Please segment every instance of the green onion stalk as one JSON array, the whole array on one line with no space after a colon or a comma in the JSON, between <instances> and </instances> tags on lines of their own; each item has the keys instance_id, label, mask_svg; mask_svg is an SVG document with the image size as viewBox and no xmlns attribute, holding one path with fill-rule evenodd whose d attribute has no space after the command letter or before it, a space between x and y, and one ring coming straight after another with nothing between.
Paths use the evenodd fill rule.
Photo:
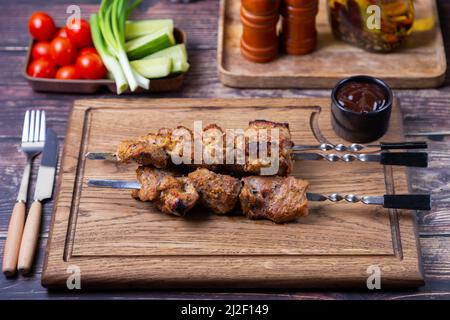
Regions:
<instances>
[{"instance_id":1,"label":"green onion stalk","mask_svg":"<svg viewBox=\"0 0 450 320\"><path fill-rule=\"evenodd\" d=\"M132 10L142 1L138 0L128 7L128 0L102 0L98 14L98 25L104 40L104 44L103 48L107 50L112 57L118 62L125 78L131 91L135 91L138 86L148 89L149 87L149 80L138 74L130 65L125 49L125 23ZM113 77L116 78L113 71L107 67L110 72L113 73Z\"/></svg>"},{"instance_id":2,"label":"green onion stalk","mask_svg":"<svg viewBox=\"0 0 450 320\"><path fill-rule=\"evenodd\" d=\"M90 24L93 42L95 47L99 54L105 66L111 74L116 84L116 89L118 94L120 94L127 90L128 86L126 79L122 70L121 66L118 61L115 57L111 55L107 49L106 45L101 33L98 20L98 16L96 14L92 14L90 20Z\"/></svg>"}]
</instances>

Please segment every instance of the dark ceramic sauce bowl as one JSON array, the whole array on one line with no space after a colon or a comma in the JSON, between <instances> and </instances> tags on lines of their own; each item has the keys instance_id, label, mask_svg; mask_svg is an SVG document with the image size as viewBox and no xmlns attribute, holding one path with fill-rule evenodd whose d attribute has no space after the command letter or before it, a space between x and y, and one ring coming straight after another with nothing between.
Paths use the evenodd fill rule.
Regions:
<instances>
[{"instance_id":1,"label":"dark ceramic sauce bowl","mask_svg":"<svg viewBox=\"0 0 450 320\"><path fill-rule=\"evenodd\" d=\"M383 81L373 77L360 75L362 76L354 76L344 79L337 83L331 94L332 103L331 104L331 120L332 126L337 135L350 142L363 143L371 142L377 140L383 136L388 129L393 101L393 94L391 88ZM347 109L337 100L337 94L342 87L349 83L367 83L376 85L386 93L386 101L383 107L377 110L364 113Z\"/></svg>"}]
</instances>

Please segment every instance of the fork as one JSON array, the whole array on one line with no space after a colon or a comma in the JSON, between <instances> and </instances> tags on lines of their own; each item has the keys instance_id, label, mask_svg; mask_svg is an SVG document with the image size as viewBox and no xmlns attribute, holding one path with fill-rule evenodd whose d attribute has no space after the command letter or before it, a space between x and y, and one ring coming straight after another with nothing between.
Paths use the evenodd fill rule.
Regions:
<instances>
[{"instance_id":1,"label":"fork","mask_svg":"<svg viewBox=\"0 0 450 320\"><path fill-rule=\"evenodd\" d=\"M22 136L21 149L26 155L27 159L26 165L24 169L17 200L12 212L9 224L7 237L4 250L3 263L3 273L8 277L12 276L16 273L18 257L25 220L26 203L32 162L37 155L42 152L45 143L46 123L45 111L35 110L27 110L25 114Z\"/></svg>"}]
</instances>

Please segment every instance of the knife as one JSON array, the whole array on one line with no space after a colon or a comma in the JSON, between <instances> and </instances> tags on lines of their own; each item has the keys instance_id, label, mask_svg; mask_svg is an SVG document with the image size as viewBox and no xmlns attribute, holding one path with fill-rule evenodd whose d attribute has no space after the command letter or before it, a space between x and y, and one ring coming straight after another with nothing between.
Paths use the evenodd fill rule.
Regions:
<instances>
[{"instance_id":1,"label":"knife","mask_svg":"<svg viewBox=\"0 0 450 320\"><path fill-rule=\"evenodd\" d=\"M431 202L430 195L426 194L391 195L377 196L364 196L360 197L352 194L346 195L342 195L335 193L328 195L323 195L315 193L307 193L307 199L310 201L329 201L333 202L346 201L350 203L356 203L360 202L367 205L380 205L386 208L402 209L421 210L431 210ZM141 185L135 181L118 180L96 179L92 179L87 182L89 186L106 188L127 189L140 189Z\"/></svg>"},{"instance_id":2,"label":"knife","mask_svg":"<svg viewBox=\"0 0 450 320\"><path fill-rule=\"evenodd\" d=\"M38 240L40 228L42 209L42 201L51 198L52 196L58 156L58 143L56 134L53 130L49 128L46 133L46 138L40 167L38 173L33 203L28 214L23 232L18 261L18 269L22 274L26 274L30 272L34 257Z\"/></svg>"},{"instance_id":3,"label":"knife","mask_svg":"<svg viewBox=\"0 0 450 320\"><path fill-rule=\"evenodd\" d=\"M313 153L294 153L293 157L297 160L326 160L332 162L342 161L347 162L359 161L364 162L376 162L385 165L391 165L415 167L428 167L428 154L424 152L383 152L378 154L345 154L341 155L330 153L331 154Z\"/></svg>"}]
</instances>

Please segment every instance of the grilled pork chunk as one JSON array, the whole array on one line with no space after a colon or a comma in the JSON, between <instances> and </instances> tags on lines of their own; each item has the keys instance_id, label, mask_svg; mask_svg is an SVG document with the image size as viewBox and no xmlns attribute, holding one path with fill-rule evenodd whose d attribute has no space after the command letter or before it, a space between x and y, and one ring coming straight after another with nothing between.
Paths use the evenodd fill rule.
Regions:
<instances>
[{"instance_id":1,"label":"grilled pork chunk","mask_svg":"<svg viewBox=\"0 0 450 320\"><path fill-rule=\"evenodd\" d=\"M242 210L245 215L251 219L257 219L262 218L269 219L277 223L281 223L295 220L299 217L308 215L306 192L308 186L308 182L292 177L259 177L253 176L242 178L243 186L239 196Z\"/></svg>"},{"instance_id":2,"label":"grilled pork chunk","mask_svg":"<svg viewBox=\"0 0 450 320\"><path fill-rule=\"evenodd\" d=\"M217 214L225 214L231 212L235 207L238 200L241 187L241 183L239 179L226 175L218 174L206 169L197 169L196 171L189 173L188 177L195 187L200 196L201 203L207 208Z\"/></svg>"},{"instance_id":3,"label":"grilled pork chunk","mask_svg":"<svg viewBox=\"0 0 450 320\"><path fill-rule=\"evenodd\" d=\"M151 133L134 140L124 140L119 145L116 154L119 161L126 163L133 161L143 165L151 165L157 168L166 168L170 160L169 155L166 150L169 146L171 142L171 130L162 128L156 133Z\"/></svg>"},{"instance_id":4,"label":"grilled pork chunk","mask_svg":"<svg viewBox=\"0 0 450 320\"><path fill-rule=\"evenodd\" d=\"M261 120L250 121L247 131L246 129L246 136L248 136L248 132L253 129L257 134L258 141L266 141L268 144L267 149L267 153L270 158L271 154L272 146L278 144L278 148L279 152L278 156L279 160L279 167L277 175L284 176L288 175L292 170L293 163L291 150L294 145L292 141L288 123L284 123ZM245 167L244 171L254 174L260 174L261 168L272 165L259 158L254 161L246 161ZM261 129L268 132L267 137L260 136ZM272 129L278 129L278 139L275 138ZM249 143L246 143L246 148L249 147ZM247 156L249 153L248 148L246 151Z\"/></svg>"},{"instance_id":5,"label":"grilled pork chunk","mask_svg":"<svg viewBox=\"0 0 450 320\"><path fill-rule=\"evenodd\" d=\"M193 172L189 173L187 177L176 177L173 172L147 167L139 167L137 171L138 180L141 185L141 189L132 191L133 197L142 201L150 201L155 203L159 210L165 213L182 216L194 206L199 201L206 207L215 213L221 215L232 212L239 202L243 212L250 219L265 218L280 223L296 220L297 218L308 214L306 194L308 182L292 177L268 177L252 176L240 179L227 175L218 174L206 169L198 169Z\"/></svg>"},{"instance_id":6,"label":"grilled pork chunk","mask_svg":"<svg viewBox=\"0 0 450 320\"><path fill-rule=\"evenodd\" d=\"M172 173L165 171L149 167L139 167L137 170L137 178L141 185L141 189L132 191L132 195L133 197L142 201L150 201L155 203L158 209L165 213L179 216L183 216L197 203L199 196L194 186L187 177L175 177Z\"/></svg>"},{"instance_id":7,"label":"grilled pork chunk","mask_svg":"<svg viewBox=\"0 0 450 320\"><path fill-rule=\"evenodd\" d=\"M261 120L250 122L248 128L244 131L245 141L242 145L236 137L233 144L227 147L227 140L225 131L215 124L208 124L203 130L202 151L203 157L210 156L210 161L205 161L201 164L194 164L194 134L188 129L184 127L179 127L175 129L186 129L191 138L187 141L185 136L174 137L175 130L161 129L156 133L150 133L135 140L125 140L120 144L116 153L119 161L124 162L134 161L142 165L151 165L157 168L167 168L172 162L172 156L182 157L184 148L183 144L189 142L191 146L189 157L192 161L189 167L205 168L217 172L225 172L240 175L260 175L263 168L271 167L271 147L277 145L278 149L278 168L277 175L286 176L291 172L293 164L291 154L292 142L288 124ZM256 136L257 141L267 143L267 157L250 157L250 151L251 137ZM241 150L245 158L244 163L238 163L236 158L232 164L226 164L227 154L240 154ZM222 156L217 155L217 149L214 144L216 139L211 135L213 131L221 136L223 148L219 150ZM278 130L278 140L274 134L274 129ZM222 162L215 162L216 159L222 159ZM267 136L261 133L267 131Z\"/></svg>"}]
</instances>

